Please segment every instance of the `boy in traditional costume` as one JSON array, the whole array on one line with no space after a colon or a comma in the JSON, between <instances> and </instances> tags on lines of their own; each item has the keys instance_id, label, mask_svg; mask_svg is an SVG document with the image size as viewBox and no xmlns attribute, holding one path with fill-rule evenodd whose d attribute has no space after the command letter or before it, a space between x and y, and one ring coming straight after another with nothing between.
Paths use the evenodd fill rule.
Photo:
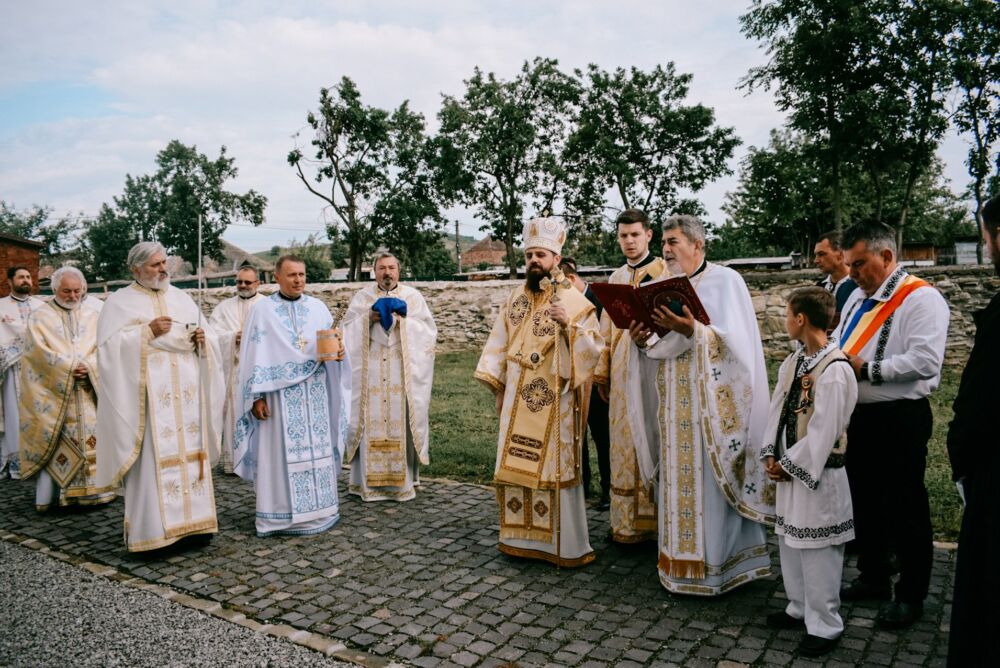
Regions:
<instances>
[{"instance_id":1,"label":"boy in traditional costume","mask_svg":"<svg viewBox=\"0 0 1000 668\"><path fill-rule=\"evenodd\" d=\"M857 399L857 383L850 362L826 332L835 315L836 298L822 287L808 287L793 291L787 306L786 328L790 337L802 345L781 364L765 433L767 439L760 453L769 477L777 482L775 530L778 538L783 578L788 602L785 610L767 616L767 625L778 628L798 628L805 624L806 634L797 646L800 654L817 657L833 649L845 628L839 612L841 577L845 544L855 536L850 491L844 464L847 427Z\"/></svg>"}]
</instances>

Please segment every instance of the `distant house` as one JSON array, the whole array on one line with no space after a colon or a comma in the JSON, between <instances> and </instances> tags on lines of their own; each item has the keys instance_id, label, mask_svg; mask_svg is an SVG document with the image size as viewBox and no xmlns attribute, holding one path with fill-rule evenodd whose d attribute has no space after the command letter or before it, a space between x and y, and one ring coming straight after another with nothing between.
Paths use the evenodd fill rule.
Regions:
<instances>
[{"instance_id":1,"label":"distant house","mask_svg":"<svg viewBox=\"0 0 1000 668\"><path fill-rule=\"evenodd\" d=\"M735 258L727 260L722 260L717 263L736 269L748 270L759 269L793 269L798 268L803 265L801 253L793 252L788 255L767 257Z\"/></svg>"},{"instance_id":2,"label":"distant house","mask_svg":"<svg viewBox=\"0 0 1000 668\"><path fill-rule=\"evenodd\" d=\"M491 267L505 265L507 260L507 251L505 243L502 241L494 240L489 234L462 254L462 264L466 267L478 267L484 264Z\"/></svg>"},{"instance_id":3,"label":"distant house","mask_svg":"<svg viewBox=\"0 0 1000 668\"><path fill-rule=\"evenodd\" d=\"M898 263L903 266L934 266L938 261L936 248L933 243L925 242L904 242Z\"/></svg>"},{"instance_id":4,"label":"distant house","mask_svg":"<svg viewBox=\"0 0 1000 668\"><path fill-rule=\"evenodd\" d=\"M952 246L940 247L936 249L938 264L945 265L973 265L978 264L978 259L977 252L981 239L974 235L970 235L956 238Z\"/></svg>"},{"instance_id":5,"label":"distant house","mask_svg":"<svg viewBox=\"0 0 1000 668\"><path fill-rule=\"evenodd\" d=\"M0 233L0 298L9 295L11 287L7 277L7 270L13 266L22 266L28 269L32 276L34 286L38 287L40 261L39 260L40 252L45 244L14 235Z\"/></svg>"}]
</instances>

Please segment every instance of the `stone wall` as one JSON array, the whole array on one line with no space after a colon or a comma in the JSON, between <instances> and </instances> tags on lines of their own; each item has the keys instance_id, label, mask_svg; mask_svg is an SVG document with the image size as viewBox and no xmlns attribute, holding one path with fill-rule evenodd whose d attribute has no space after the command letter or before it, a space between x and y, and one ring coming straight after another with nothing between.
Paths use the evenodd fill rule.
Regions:
<instances>
[{"instance_id":1,"label":"stone wall","mask_svg":"<svg viewBox=\"0 0 1000 668\"><path fill-rule=\"evenodd\" d=\"M422 291L435 317L439 331L439 348L442 352L478 348L485 341L504 297L521 281L483 281L479 282L425 282L408 284ZM946 359L947 364L963 364L968 356L974 332L972 312L983 307L1000 288L1000 281L994 275L992 267L936 267L913 271L942 291L952 310ZM774 359L782 358L791 350L784 329L785 297L793 288L814 283L820 277L816 271L777 271L773 272L750 272L743 274L751 293L767 355ZM309 284L307 293L322 300L333 310L347 305L352 295L365 284L358 283ZM235 294L234 288L218 288L205 291L205 308L208 313L220 301ZM264 286L263 292L273 291L275 286ZM192 296L196 298L197 291L191 290Z\"/></svg>"}]
</instances>

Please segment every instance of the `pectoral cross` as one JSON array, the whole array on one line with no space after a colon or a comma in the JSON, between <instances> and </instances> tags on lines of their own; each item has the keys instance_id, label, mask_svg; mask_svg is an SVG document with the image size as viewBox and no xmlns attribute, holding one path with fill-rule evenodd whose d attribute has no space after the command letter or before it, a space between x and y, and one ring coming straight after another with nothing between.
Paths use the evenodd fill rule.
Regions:
<instances>
[{"instance_id":1,"label":"pectoral cross","mask_svg":"<svg viewBox=\"0 0 1000 668\"><path fill-rule=\"evenodd\" d=\"M304 352L306 347L306 341L301 335L297 335L295 340L295 344L299 349L299 350Z\"/></svg>"}]
</instances>

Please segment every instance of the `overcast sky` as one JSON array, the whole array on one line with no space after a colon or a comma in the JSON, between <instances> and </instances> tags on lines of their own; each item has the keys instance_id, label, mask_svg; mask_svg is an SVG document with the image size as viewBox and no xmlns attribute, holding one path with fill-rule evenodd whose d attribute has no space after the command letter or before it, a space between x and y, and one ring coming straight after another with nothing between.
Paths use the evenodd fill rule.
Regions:
<instances>
[{"instance_id":1,"label":"overcast sky","mask_svg":"<svg viewBox=\"0 0 1000 668\"><path fill-rule=\"evenodd\" d=\"M234 244L256 251L325 229L323 203L306 191L285 161L308 111L316 106L319 90L346 75L357 81L366 104L393 108L406 99L434 125L441 93L460 95L474 65L506 77L515 73L526 58L555 57L566 70L594 62L606 69L634 66L645 69L670 61L694 77L689 101L713 106L720 124L734 127L743 143L733 161L734 169L749 145L765 145L769 131L784 121L766 92L747 97L735 87L748 68L763 61L763 50L740 35L737 19L749 1L651 1L475 2L450 1L342 2L212 2L205 0L175 0L168 2L1 1L0 6L0 198L21 208L34 204L53 206L57 215L80 212L91 215L123 189L125 175L152 172L156 153L175 138L214 158L224 143L241 171L235 189L255 188L270 199L262 228L232 227L224 236ZM966 184L963 142L950 135L942 149L954 190ZM699 193L713 222L723 222L720 206L726 192L735 188L735 175L715 182ZM480 237L479 224L469 212L455 211L465 233Z\"/></svg>"}]
</instances>

